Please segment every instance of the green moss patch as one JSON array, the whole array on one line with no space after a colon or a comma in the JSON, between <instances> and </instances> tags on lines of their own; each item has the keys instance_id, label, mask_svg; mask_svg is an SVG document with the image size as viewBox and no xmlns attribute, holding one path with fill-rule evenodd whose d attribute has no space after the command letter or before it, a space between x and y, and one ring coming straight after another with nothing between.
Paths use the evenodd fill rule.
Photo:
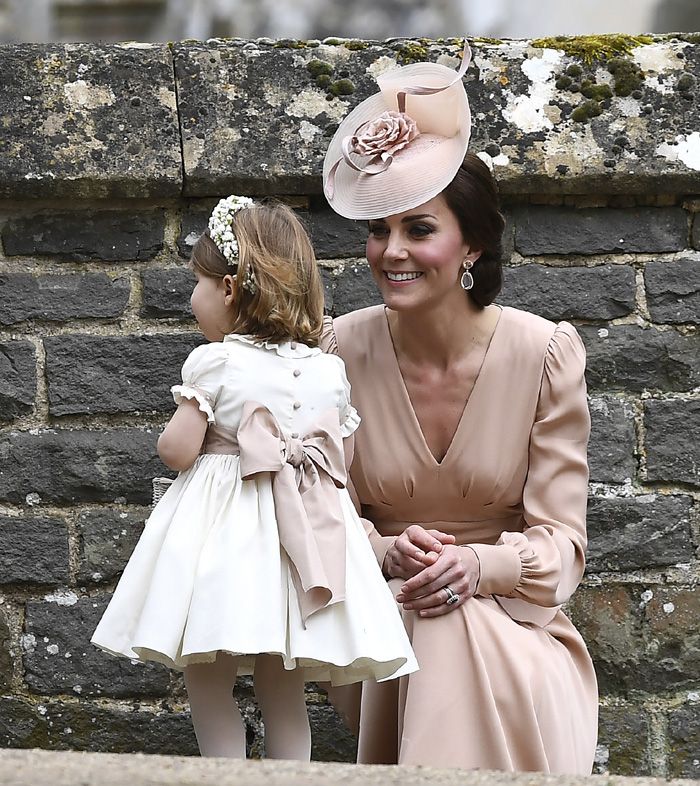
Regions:
<instances>
[{"instance_id":1,"label":"green moss patch","mask_svg":"<svg viewBox=\"0 0 700 786\"><path fill-rule=\"evenodd\" d=\"M536 39L531 42L532 46L538 48L558 49L564 51L567 55L581 59L588 64L596 60L604 61L622 54L630 54L633 48L641 45L653 43L653 37L644 35L636 36L621 34L603 34L587 36L558 36Z\"/></svg>"}]
</instances>

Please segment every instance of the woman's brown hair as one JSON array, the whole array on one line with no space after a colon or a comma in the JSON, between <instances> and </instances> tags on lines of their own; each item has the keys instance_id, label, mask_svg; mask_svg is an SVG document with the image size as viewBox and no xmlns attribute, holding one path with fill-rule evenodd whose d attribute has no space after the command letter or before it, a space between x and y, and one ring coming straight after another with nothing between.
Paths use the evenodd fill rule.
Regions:
<instances>
[{"instance_id":1,"label":"woman's brown hair","mask_svg":"<svg viewBox=\"0 0 700 786\"><path fill-rule=\"evenodd\" d=\"M475 285L467 293L477 305L484 307L492 303L502 288L502 238L505 221L499 209L499 199L495 181L487 165L476 154L468 153L453 180L442 192L447 204L458 220L463 238L473 250L481 250L481 255L471 269Z\"/></svg>"},{"instance_id":2,"label":"woman's brown hair","mask_svg":"<svg viewBox=\"0 0 700 786\"><path fill-rule=\"evenodd\" d=\"M296 340L311 346L317 346L321 335L324 297L322 284L311 242L300 220L292 209L280 203L265 203L241 210L232 217L232 229L239 247L238 265L230 266L206 230L194 245L191 258L192 267L202 275L220 279L227 275L235 275L232 332L251 335L263 340L278 341ZM243 287L250 270L255 280L255 293Z\"/></svg>"}]
</instances>

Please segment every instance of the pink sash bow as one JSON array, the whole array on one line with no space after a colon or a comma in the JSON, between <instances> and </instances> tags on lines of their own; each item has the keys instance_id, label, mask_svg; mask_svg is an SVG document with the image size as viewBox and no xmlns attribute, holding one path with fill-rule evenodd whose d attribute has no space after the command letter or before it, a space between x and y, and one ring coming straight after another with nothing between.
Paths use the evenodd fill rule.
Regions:
<instances>
[{"instance_id":1,"label":"pink sash bow","mask_svg":"<svg viewBox=\"0 0 700 786\"><path fill-rule=\"evenodd\" d=\"M239 447L241 477L246 480L261 472L272 472L272 489L280 541L291 563L293 581L298 597L303 622L318 610L345 599L345 527L337 489L345 487L346 477L342 439L336 410L330 410L319 418L314 429L300 438L285 435L271 411L258 402L246 402L237 434Z\"/></svg>"}]
</instances>

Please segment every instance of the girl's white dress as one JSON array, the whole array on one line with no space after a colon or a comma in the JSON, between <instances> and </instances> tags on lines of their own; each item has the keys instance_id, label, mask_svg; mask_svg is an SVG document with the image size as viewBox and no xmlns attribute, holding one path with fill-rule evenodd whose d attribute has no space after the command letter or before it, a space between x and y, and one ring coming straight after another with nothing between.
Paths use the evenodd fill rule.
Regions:
<instances>
[{"instance_id":1,"label":"girl's white dress","mask_svg":"<svg viewBox=\"0 0 700 786\"><path fill-rule=\"evenodd\" d=\"M305 679L342 685L367 679L388 679L416 671L417 665L394 598L383 577L363 527L346 488L327 482L324 486L329 514L321 524L336 543L345 541L345 554L326 554L326 567L337 590L327 606L304 612L297 567L281 544L275 502L276 471L264 471L241 478L241 457L229 447L209 452L205 448L192 467L178 476L155 507L91 641L111 653L181 668L191 663L213 661L219 651L242 656L239 674L253 673L256 654L270 653L282 655L286 669L303 667ZM182 367L182 384L171 388L176 402L194 398L210 423L208 433L223 432L234 440L245 412L250 412L251 402L261 403L280 430L278 453L284 462L292 444L298 453L307 436L332 412L341 436L350 436L361 422L349 399L350 388L341 359L300 343L261 342L233 333L221 342L196 347ZM316 542L305 530L301 535L302 548L316 548ZM307 483L324 472L314 465L307 474ZM282 510L293 523L295 507ZM312 445L301 459L314 453Z\"/></svg>"}]
</instances>

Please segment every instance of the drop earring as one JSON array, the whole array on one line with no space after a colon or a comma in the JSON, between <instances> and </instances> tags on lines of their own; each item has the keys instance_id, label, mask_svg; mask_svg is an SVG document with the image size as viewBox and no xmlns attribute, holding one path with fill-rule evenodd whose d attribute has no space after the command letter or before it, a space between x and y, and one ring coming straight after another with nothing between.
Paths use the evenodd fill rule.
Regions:
<instances>
[{"instance_id":1,"label":"drop earring","mask_svg":"<svg viewBox=\"0 0 700 786\"><path fill-rule=\"evenodd\" d=\"M460 284L463 290L467 291L473 288L474 284L474 280L470 270L473 264L465 260L463 264L464 271L461 277Z\"/></svg>"}]
</instances>

